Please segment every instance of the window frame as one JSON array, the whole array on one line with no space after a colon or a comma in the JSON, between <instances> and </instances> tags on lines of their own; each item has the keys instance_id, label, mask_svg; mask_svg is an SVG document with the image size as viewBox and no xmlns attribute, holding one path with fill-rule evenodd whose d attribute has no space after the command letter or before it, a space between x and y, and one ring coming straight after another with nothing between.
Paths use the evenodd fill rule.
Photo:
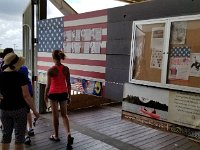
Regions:
<instances>
[{"instance_id":1,"label":"window frame","mask_svg":"<svg viewBox=\"0 0 200 150\"><path fill-rule=\"evenodd\" d=\"M130 56L129 75L129 83L140 84L140 85L151 86L155 87L164 88L168 89L185 91L189 92L200 93L200 88L187 86L171 84L167 83L167 78L168 64L169 58L168 53L169 55L170 34L171 30L171 25L173 22L180 21L187 21L200 20L200 14L196 15L193 15L183 16L164 18L154 19L135 21L133 21L132 26L132 31L131 50ZM133 69L132 69L134 66L133 61L135 50L134 52L135 42L136 25L142 25L155 24L157 23L165 23L163 48L163 57L161 71L161 82L156 82L141 80L133 79L132 77Z\"/></svg>"}]
</instances>

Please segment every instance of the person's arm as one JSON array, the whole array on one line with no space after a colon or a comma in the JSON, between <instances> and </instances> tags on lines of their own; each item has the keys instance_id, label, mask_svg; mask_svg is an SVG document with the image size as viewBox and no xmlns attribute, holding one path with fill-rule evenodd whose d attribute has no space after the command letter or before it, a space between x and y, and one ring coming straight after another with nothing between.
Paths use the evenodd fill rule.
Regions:
<instances>
[{"instance_id":1,"label":"person's arm","mask_svg":"<svg viewBox=\"0 0 200 150\"><path fill-rule=\"evenodd\" d=\"M48 69L47 76L47 83L45 89L44 96L44 100L47 107L48 104L48 93L50 88L51 80L49 73L49 71Z\"/></svg>"},{"instance_id":2,"label":"person's arm","mask_svg":"<svg viewBox=\"0 0 200 150\"><path fill-rule=\"evenodd\" d=\"M71 89L70 76L70 72L68 67L66 67L67 71L66 77L67 87L68 91L69 99L71 99Z\"/></svg>"},{"instance_id":3,"label":"person's arm","mask_svg":"<svg viewBox=\"0 0 200 150\"><path fill-rule=\"evenodd\" d=\"M40 117L39 116L39 114L36 110L35 105L33 99L30 94L29 92L28 85L24 85L20 87L22 88L22 93L24 98L26 102L29 106L30 108L33 112L36 118Z\"/></svg>"},{"instance_id":4,"label":"person's arm","mask_svg":"<svg viewBox=\"0 0 200 150\"><path fill-rule=\"evenodd\" d=\"M3 97L1 93L1 90L2 86L1 88L2 83L1 85L1 79L0 82L0 102L3 98Z\"/></svg>"}]
</instances>

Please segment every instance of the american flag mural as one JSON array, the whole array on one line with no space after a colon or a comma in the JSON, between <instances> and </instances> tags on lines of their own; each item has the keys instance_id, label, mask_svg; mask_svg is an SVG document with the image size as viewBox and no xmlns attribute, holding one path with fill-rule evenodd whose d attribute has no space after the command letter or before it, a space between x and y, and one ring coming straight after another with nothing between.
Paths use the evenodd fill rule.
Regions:
<instances>
[{"instance_id":1,"label":"american flag mural","mask_svg":"<svg viewBox=\"0 0 200 150\"><path fill-rule=\"evenodd\" d=\"M85 85L89 85L91 90L91 85L94 85L94 91L97 91L95 95L100 95L98 94L103 92L100 89L104 88L105 84L105 77L106 53L107 31L107 10L102 10L80 14L64 16L65 17L44 20L38 21L38 28L37 32L38 40L38 55L37 59L38 79L39 82L46 83L46 72L50 67L54 65L51 57L53 49L60 49L64 51L66 55L66 59L62 63L70 68L72 87L80 86L76 89L81 89L80 93L85 93L89 87L85 87ZM82 85L78 82L76 85L76 81L82 81ZM96 92L90 92L91 94ZM91 84L84 84L89 83Z\"/></svg>"}]
</instances>

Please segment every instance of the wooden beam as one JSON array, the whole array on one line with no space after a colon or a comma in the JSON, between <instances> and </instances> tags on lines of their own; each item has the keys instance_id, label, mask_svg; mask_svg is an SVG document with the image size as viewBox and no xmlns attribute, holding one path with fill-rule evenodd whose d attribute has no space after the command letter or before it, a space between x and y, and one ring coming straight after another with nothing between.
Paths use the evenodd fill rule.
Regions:
<instances>
[{"instance_id":1,"label":"wooden beam","mask_svg":"<svg viewBox=\"0 0 200 150\"><path fill-rule=\"evenodd\" d=\"M130 3L135 3L147 1L148 0L116 0L119 1L128 3L132 4Z\"/></svg>"},{"instance_id":2,"label":"wooden beam","mask_svg":"<svg viewBox=\"0 0 200 150\"><path fill-rule=\"evenodd\" d=\"M67 3L63 0L50 0L53 5L64 15L75 14L77 14L77 12Z\"/></svg>"}]
</instances>

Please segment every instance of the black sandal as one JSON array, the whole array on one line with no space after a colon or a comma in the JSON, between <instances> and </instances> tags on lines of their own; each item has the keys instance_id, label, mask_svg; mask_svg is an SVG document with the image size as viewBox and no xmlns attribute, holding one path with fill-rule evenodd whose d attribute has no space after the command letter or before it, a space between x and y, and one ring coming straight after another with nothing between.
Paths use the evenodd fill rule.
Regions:
<instances>
[{"instance_id":1,"label":"black sandal","mask_svg":"<svg viewBox=\"0 0 200 150\"><path fill-rule=\"evenodd\" d=\"M71 135L68 135L68 143L66 144L71 145L72 145L74 140L74 137L71 137Z\"/></svg>"},{"instance_id":2,"label":"black sandal","mask_svg":"<svg viewBox=\"0 0 200 150\"><path fill-rule=\"evenodd\" d=\"M57 142L59 142L61 140L57 137L54 136L56 135L52 135L48 138L51 140Z\"/></svg>"},{"instance_id":3,"label":"black sandal","mask_svg":"<svg viewBox=\"0 0 200 150\"><path fill-rule=\"evenodd\" d=\"M67 144L66 150L72 150L73 149L72 145Z\"/></svg>"}]
</instances>

